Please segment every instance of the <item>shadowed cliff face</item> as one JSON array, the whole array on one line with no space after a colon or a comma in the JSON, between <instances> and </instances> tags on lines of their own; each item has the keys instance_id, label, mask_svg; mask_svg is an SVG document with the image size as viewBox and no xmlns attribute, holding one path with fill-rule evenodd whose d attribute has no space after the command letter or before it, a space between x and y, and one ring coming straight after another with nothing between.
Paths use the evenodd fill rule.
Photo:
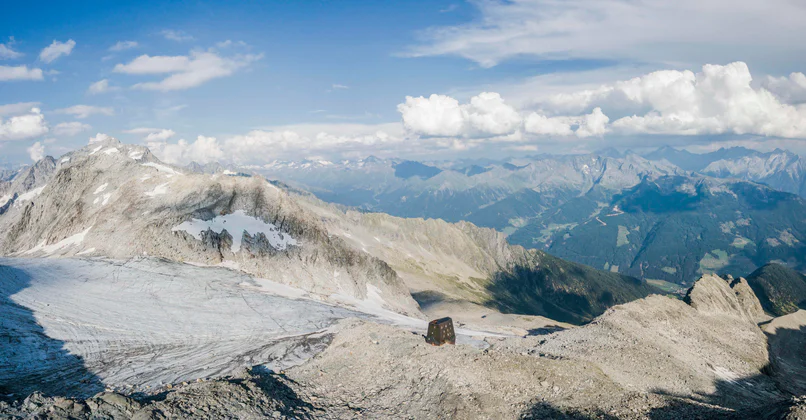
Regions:
<instances>
[{"instance_id":1,"label":"shadowed cliff face","mask_svg":"<svg viewBox=\"0 0 806 420\"><path fill-rule=\"evenodd\" d=\"M23 271L12 267L0 265L0 349L0 394L26 395L37 390L47 396L89 397L104 389L103 382L86 368L82 357L71 354L65 347L63 342L49 337L34 315L34 311L15 303L13 295L29 286L31 278Z\"/></svg>"}]
</instances>

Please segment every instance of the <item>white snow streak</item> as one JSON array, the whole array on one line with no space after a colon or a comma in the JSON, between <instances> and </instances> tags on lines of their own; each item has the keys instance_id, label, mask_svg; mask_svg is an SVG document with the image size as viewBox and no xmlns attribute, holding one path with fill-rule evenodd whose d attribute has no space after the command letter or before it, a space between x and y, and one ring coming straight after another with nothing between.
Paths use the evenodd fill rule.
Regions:
<instances>
[{"instance_id":1,"label":"white snow streak","mask_svg":"<svg viewBox=\"0 0 806 420\"><path fill-rule=\"evenodd\" d=\"M147 162L149 163L140 164L143 166L152 167L156 169L160 172L169 173L167 174L176 175L185 175L180 172L177 171L170 167L152 162Z\"/></svg>"},{"instance_id":2,"label":"white snow streak","mask_svg":"<svg viewBox=\"0 0 806 420\"><path fill-rule=\"evenodd\" d=\"M108 183L105 183L101 185L94 191L94 193L92 194L96 195L104 191L108 185Z\"/></svg>"},{"instance_id":3,"label":"white snow streak","mask_svg":"<svg viewBox=\"0 0 806 420\"><path fill-rule=\"evenodd\" d=\"M167 190L166 186L170 183L166 182L155 187L152 191L143 193L147 196L152 197L153 197L157 195L162 195L167 193Z\"/></svg>"},{"instance_id":4,"label":"white snow streak","mask_svg":"<svg viewBox=\"0 0 806 420\"><path fill-rule=\"evenodd\" d=\"M62 240L54 244L49 245L45 245L45 241L44 241L35 247L29 250L24 252L24 254L31 254L40 251L42 251L47 254L52 254L61 249L70 246L77 245L83 242L84 238L91 228L88 229L80 233L73 235Z\"/></svg>"}]
</instances>

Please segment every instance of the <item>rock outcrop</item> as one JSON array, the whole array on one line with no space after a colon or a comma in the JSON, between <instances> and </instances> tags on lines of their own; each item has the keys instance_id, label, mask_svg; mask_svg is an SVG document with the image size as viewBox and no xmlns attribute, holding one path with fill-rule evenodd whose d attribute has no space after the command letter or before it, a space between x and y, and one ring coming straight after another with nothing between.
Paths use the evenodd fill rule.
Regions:
<instances>
[{"instance_id":1,"label":"rock outcrop","mask_svg":"<svg viewBox=\"0 0 806 420\"><path fill-rule=\"evenodd\" d=\"M764 319L764 314L759 301L744 278L735 279L731 277L724 279L708 273L696 281L686 294L684 301L695 309L704 314L729 316L756 323Z\"/></svg>"}]
</instances>

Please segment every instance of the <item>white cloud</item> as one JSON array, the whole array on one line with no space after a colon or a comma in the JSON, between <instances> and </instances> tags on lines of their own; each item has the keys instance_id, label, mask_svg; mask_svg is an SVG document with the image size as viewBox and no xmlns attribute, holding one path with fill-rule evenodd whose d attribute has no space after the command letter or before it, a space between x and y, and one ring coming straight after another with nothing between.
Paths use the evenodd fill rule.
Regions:
<instances>
[{"instance_id":1,"label":"white cloud","mask_svg":"<svg viewBox=\"0 0 806 420\"><path fill-rule=\"evenodd\" d=\"M43 135L49 131L48 127L42 114L38 108L32 108L29 113L22 115L14 116L6 120L0 119L0 141L9 141L29 139Z\"/></svg>"},{"instance_id":2,"label":"white cloud","mask_svg":"<svg viewBox=\"0 0 806 420\"><path fill-rule=\"evenodd\" d=\"M42 159L45 155L45 149L44 145L40 142L35 142L33 145L26 149L28 152L31 159L36 162Z\"/></svg>"},{"instance_id":3,"label":"white cloud","mask_svg":"<svg viewBox=\"0 0 806 420\"><path fill-rule=\"evenodd\" d=\"M799 72L793 72L787 77L769 77L762 83L765 88L773 93L785 103L794 104L799 104L806 103L806 74Z\"/></svg>"},{"instance_id":4,"label":"white cloud","mask_svg":"<svg viewBox=\"0 0 806 420\"><path fill-rule=\"evenodd\" d=\"M132 134L145 135L144 140L149 143L154 142L162 142L174 137L176 133L172 130L168 129L153 128L145 127L141 127L123 131L125 133Z\"/></svg>"},{"instance_id":5,"label":"white cloud","mask_svg":"<svg viewBox=\"0 0 806 420\"><path fill-rule=\"evenodd\" d=\"M629 134L640 133L690 135L723 134L753 134L767 136L791 138L806 138L806 107L789 105L781 102L778 98L766 89L753 87L751 73L745 63L736 62L726 65L704 65L701 73L671 71L657 72L616 85L614 92L620 92L624 100L650 109L646 114L623 117L613 122L612 129Z\"/></svg>"},{"instance_id":6,"label":"white cloud","mask_svg":"<svg viewBox=\"0 0 806 420\"><path fill-rule=\"evenodd\" d=\"M601 137L607 132L609 119L602 111L601 108L596 108L589 114L578 116L565 116L549 117L536 113L532 113L525 118L524 128L527 133L541 136L558 137L568 137L575 136L580 138L597 137Z\"/></svg>"},{"instance_id":7,"label":"white cloud","mask_svg":"<svg viewBox=\"0 0 806 420\"><path fill-rule=\"evenodd\" d=\"M114 110L109 107L101 107L85 105L76 105L71 107L60 109L54 112L58 114L63 114L72 115L79 119L83 119L96 114L110 116L114 115Z\"/></svg>"},{"instance_id":8,"label":"white cloud","mask_svg":"<svg viewBox=\"0 0 806 420\"><path fill-rule=\"evenodd\" d=\"M163 30L161 33L165 39L180 42L189 41L195 39L183 31L171 30Z\"/></svg>"},{"instance_id":9,"label":"white cloud","mask_svg":"<svg viewBox=\"0 0 806 420\"><path fill-rule=\"evenodd\" d=\"M23 54L16 51L12 49L13 41L5 44L0 44L0 59L14 59L19 58L23 56Z\"/></svg>"},{"instance_id":10,"label":"white cloud","mask_svg":"<svg viewBox=\"0 0 806 420\"><path fill-rule=\"evenodd\" d=\"M65 136L69 137L74 136L82 132L90 130L92 127L88 124L83 123L79 122L64 122L56 125L53 130L53 134L59 136Z\"/></svg>"},{"instance_id":11,"label":"white cloud","mask_svg":"<svg viewBox=\"0 0 806 420\"><path fill-rule=\"evenodd\" d=\"M25 65L18 66L0 66L0 81L30 80L37 80L35 81L43 80L43 73L41 69L37 68L29 68Z\"/></svg>"},{"instance_id":12,"label":"white cloud","mask_svg":"<svg viewBox=\"0 0 806 420\"><path fill-rule=\"evenodd\" d=\"M0 116L12 115L16 115L26 113L32 109L40 104L39 102L23 102L17 103L4 105L0 105Z\"/></svg>"},{"instance_id":13,"label":"white cloud","mask_svg":"<svg viewBox=\"0 0 806 420\"><path fill-rule=\"evenodd\" d=\"M332 89L335 90L344 90L349 89L349 86L341 84L332 84Z\"/></svg>"},{"instance_id":14,"label":"white cloud","mask_svg":"<svg viewBox=\"0 0 806 420\"><path fill-rule=\"evenodd\" d=\"M754 55L761 62L772 59L782 61L805 50L801 39L806 39L806 7L802 2L787 0L735 0L730 2L693 0L670 2L663 0L636 1L632 0L522 0L500 1L483 0L471 2L480 9L480 16L475 20L464 24L432 28L422 33L423 44L411 48L406 55L415 56L454 55L470 59L485 67L493 66L506 59L524 55L532 55L546 59L588 58L625 59L640 62L697 63L708 57L712 60L726 60L730 57Z\"/></svg>"},{"instance_id":15,"label":"white cloud","mask_svg":"<svg viewBox=\"0 0 806 420\"><path fill-rule=\"evenodd\" d=\"M136 48L139 46L138 42L134 41L119 41L111 47L110 46L109 51L113 51L114 52L126 50Z\"/></svg>"},{"instance_id":16,"label":"white cloud","mask_svg":"<svg viewBox=\"0 0 806 420\"><path fill-rule=\"evenodd\" d=\"M152 141L148 143L148 147L162 160L168 163L175 164L186 164L192 161L202 164L220 160L224 157L224 153L217 139L213 137L198 136L196 140L191 143L181 138L176 144L171 144L161 141Z\"/></svg>"},{"instance_id":17,"label":"white cloud","mask_svg":"<svg viewBox=\"0 0 806 420\"><path fill-rule=\"evenodd\" d=\"M169 91L186 89L198 86L212 79L229 76L238 70L262 58L262 55L237 55L230 57L223 57L214 52L192 51L189 56L153 56L143 55L136 58L128 64L117 64L113 71L130 74L171 74L160 82L148 82L135 84L133 88L152 90Z\"/></svg>"},{"instance_id":18,"label":"white cloud","mask_svg":"<svg viewBox=\"0 0 806 420\"><path fill-rule=\"evenodd\" d=\"M119 90L119 87L114 86L110 86L108 79L103 79L91 84L86 92L93 95Z\"/></svg>"},{"instance_id":19,"label":"white cloud","mask_svg":"<svg viewBox=\"0 0 806 420\"><path fill-rule=\"evenodd\" d=\"M74 40L71 39L66 42L60 42L55 40L48 46L42 50L39 56L40 60L46 63L50 63L62 56L70 55L76 44Z\"/></svg>"},{"instance_id":20,"label":"white cloud","mask_svg":"<svg viewBox=\"0 0 806 420\"><path fill-rule=\"evenodd\" d=\"M117 64L114 68L115 72L130 74L153 74L172 73L186 71L189 67L190 59L186 56L157 56L141 55L127 64Z\"/></svg>"},{"instance_id":21,"label":"white cloud","mask_svg":"<svg viewBox=\"0 0 806 420\"><path fill-rule=\"evenodd\" d=\"M402 115L404 126L413 132L428 136L443 136L447 137L458 136L462 134L465 122L459 103L456 99L443 95L433 94L428 98L407 96L405 103L397 105L398 110Z\"/></svg>"},{"instance_id":22,"label":"white cloud","mask_svg":"<svg viewBox=\"0 0 806 420\"><path fill-rule=\"evenodd\" d=\"M231 136L221 141L211 137L199 136L193 143L182 139L174 143L159 141L149 142L148 147L161 159L171 163L186 164L192 161L203 163L214 161L226 161L244 164L251 163L264 163L267 157L274 159L327 155L338 156L345 156L356 153L363 155L371 153L387 151L408 144L401 135L403 130L399 123L373 125L351 124L322 124L276 127L269 129L254 130L242 135Z\"/></svg>"},{"instance_id":23,"label":"white cloud","mask_svg":"<svg viewBox=\"0 0 806 420\"><path fill-rule=\"evenodd\" d=\"M90 137L89 140L88 144L90 144L102 142L112 139L112 137L106 134L102 133L97 133L95 137Z\"/></svg>"},{"instance_id":24,"label":"white cloud","mask_svg":"<svg viewBox=\"0 0 806 420\"><path fill-rule=\"evenodd\" d=\"M472 97L469 104L460 105L456 99L443 95L432 94L429 98L419 97L406 97L406 102L398 105L398 110L402 115L405 127L415 133L426 136L454 137L458 136L473 137L489 137L512 134L520 127L522 119L519 113L513 108L505 103L499 94L494 92L484 92L476 96Z\"/></svg>"},{"instance_id":25,"label":"white cloud","mask_svg":"<svg viewBox=\"0 0 806 420\"><path fill-rule=\"evenodd\" d=\"M574 132L571 127L573 120L567 117L549 117L536 113L531 113L525 120L525 131L528 133L545 136L570 136L574 134Z\"/></svg>"}]
</instances>

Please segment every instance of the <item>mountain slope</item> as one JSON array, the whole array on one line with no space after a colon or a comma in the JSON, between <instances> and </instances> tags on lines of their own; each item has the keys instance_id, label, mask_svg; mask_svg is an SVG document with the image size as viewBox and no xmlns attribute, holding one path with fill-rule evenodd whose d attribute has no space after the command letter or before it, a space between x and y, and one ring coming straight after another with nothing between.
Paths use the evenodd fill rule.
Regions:
<instances>
[{"instance_id":1,"label":"mountain slope","mask_svg":"<svg viewBox=\"0 0 806 420\"><path fill-rule=\"evenodd\" d=\"M303 289L322 296L343 295L360 300L374 299L381 305L405 313L418 314L418 307L394 272L386 263L347 246L339 238L332 238L314 216L304 211L286 193L260 178L186 173L161 163L142 147L125 145L111 141L93 144L67 155L38 194L16 202L0 218L0 254L23 256L85 256L100 255L120 259L146 255L200 264L233 266L255 275Z\"/></svg>"},{"instance_id":2,"label":"mountain slope","mask_svg":"<svg viewBox=\"0 0 806 420\"><path fill-rule=\"evenodd\" d=\"M508 239L512 243L541 248L558 257L641 278L684 284L692 281L704 273L721 273L743 275L771 261L781 261L795 268L806 269L806 222L802 215L806 213L806 200L794 195L773 190L759 184L699 177L663 177L653 181L646 180L609 200L604 200L601 196L587 195L576 199L511 234Z\"/></svg>"},{"instance_id":3,"label":"mountain slope","mask_svg":"<svg viewBox=\"0 0 806 420\"><path fill-rule=\"evenodd\" d=\"M765 310L777 316L782 316L795 312L799 309L806 309L806 276L780 264L767 264L755 271L747 277L747 281L760 300Z\"/></svg>"},{"instance_id":4,"label":"mountain slope","mask_svg":"<svg viewBox=\"0 0 806 420\"><path fill-rule=\"evenodd\" d=\"M390 264L415 294L419 292L436 292L445 297L493 307L504 312L545 316L558 321L577 323L585 322L602 313L608 307L643 297L658 290L636 279L614 273L604 272L553 257L541 251L509 245L504 235L492 229L478 227L465 221L453 224L433 219L404 219L380 213L362 213L323 203L314 197L300 197L310 211L317 213L329 231L354 246Z\"/></svg>"}]
</instances>

